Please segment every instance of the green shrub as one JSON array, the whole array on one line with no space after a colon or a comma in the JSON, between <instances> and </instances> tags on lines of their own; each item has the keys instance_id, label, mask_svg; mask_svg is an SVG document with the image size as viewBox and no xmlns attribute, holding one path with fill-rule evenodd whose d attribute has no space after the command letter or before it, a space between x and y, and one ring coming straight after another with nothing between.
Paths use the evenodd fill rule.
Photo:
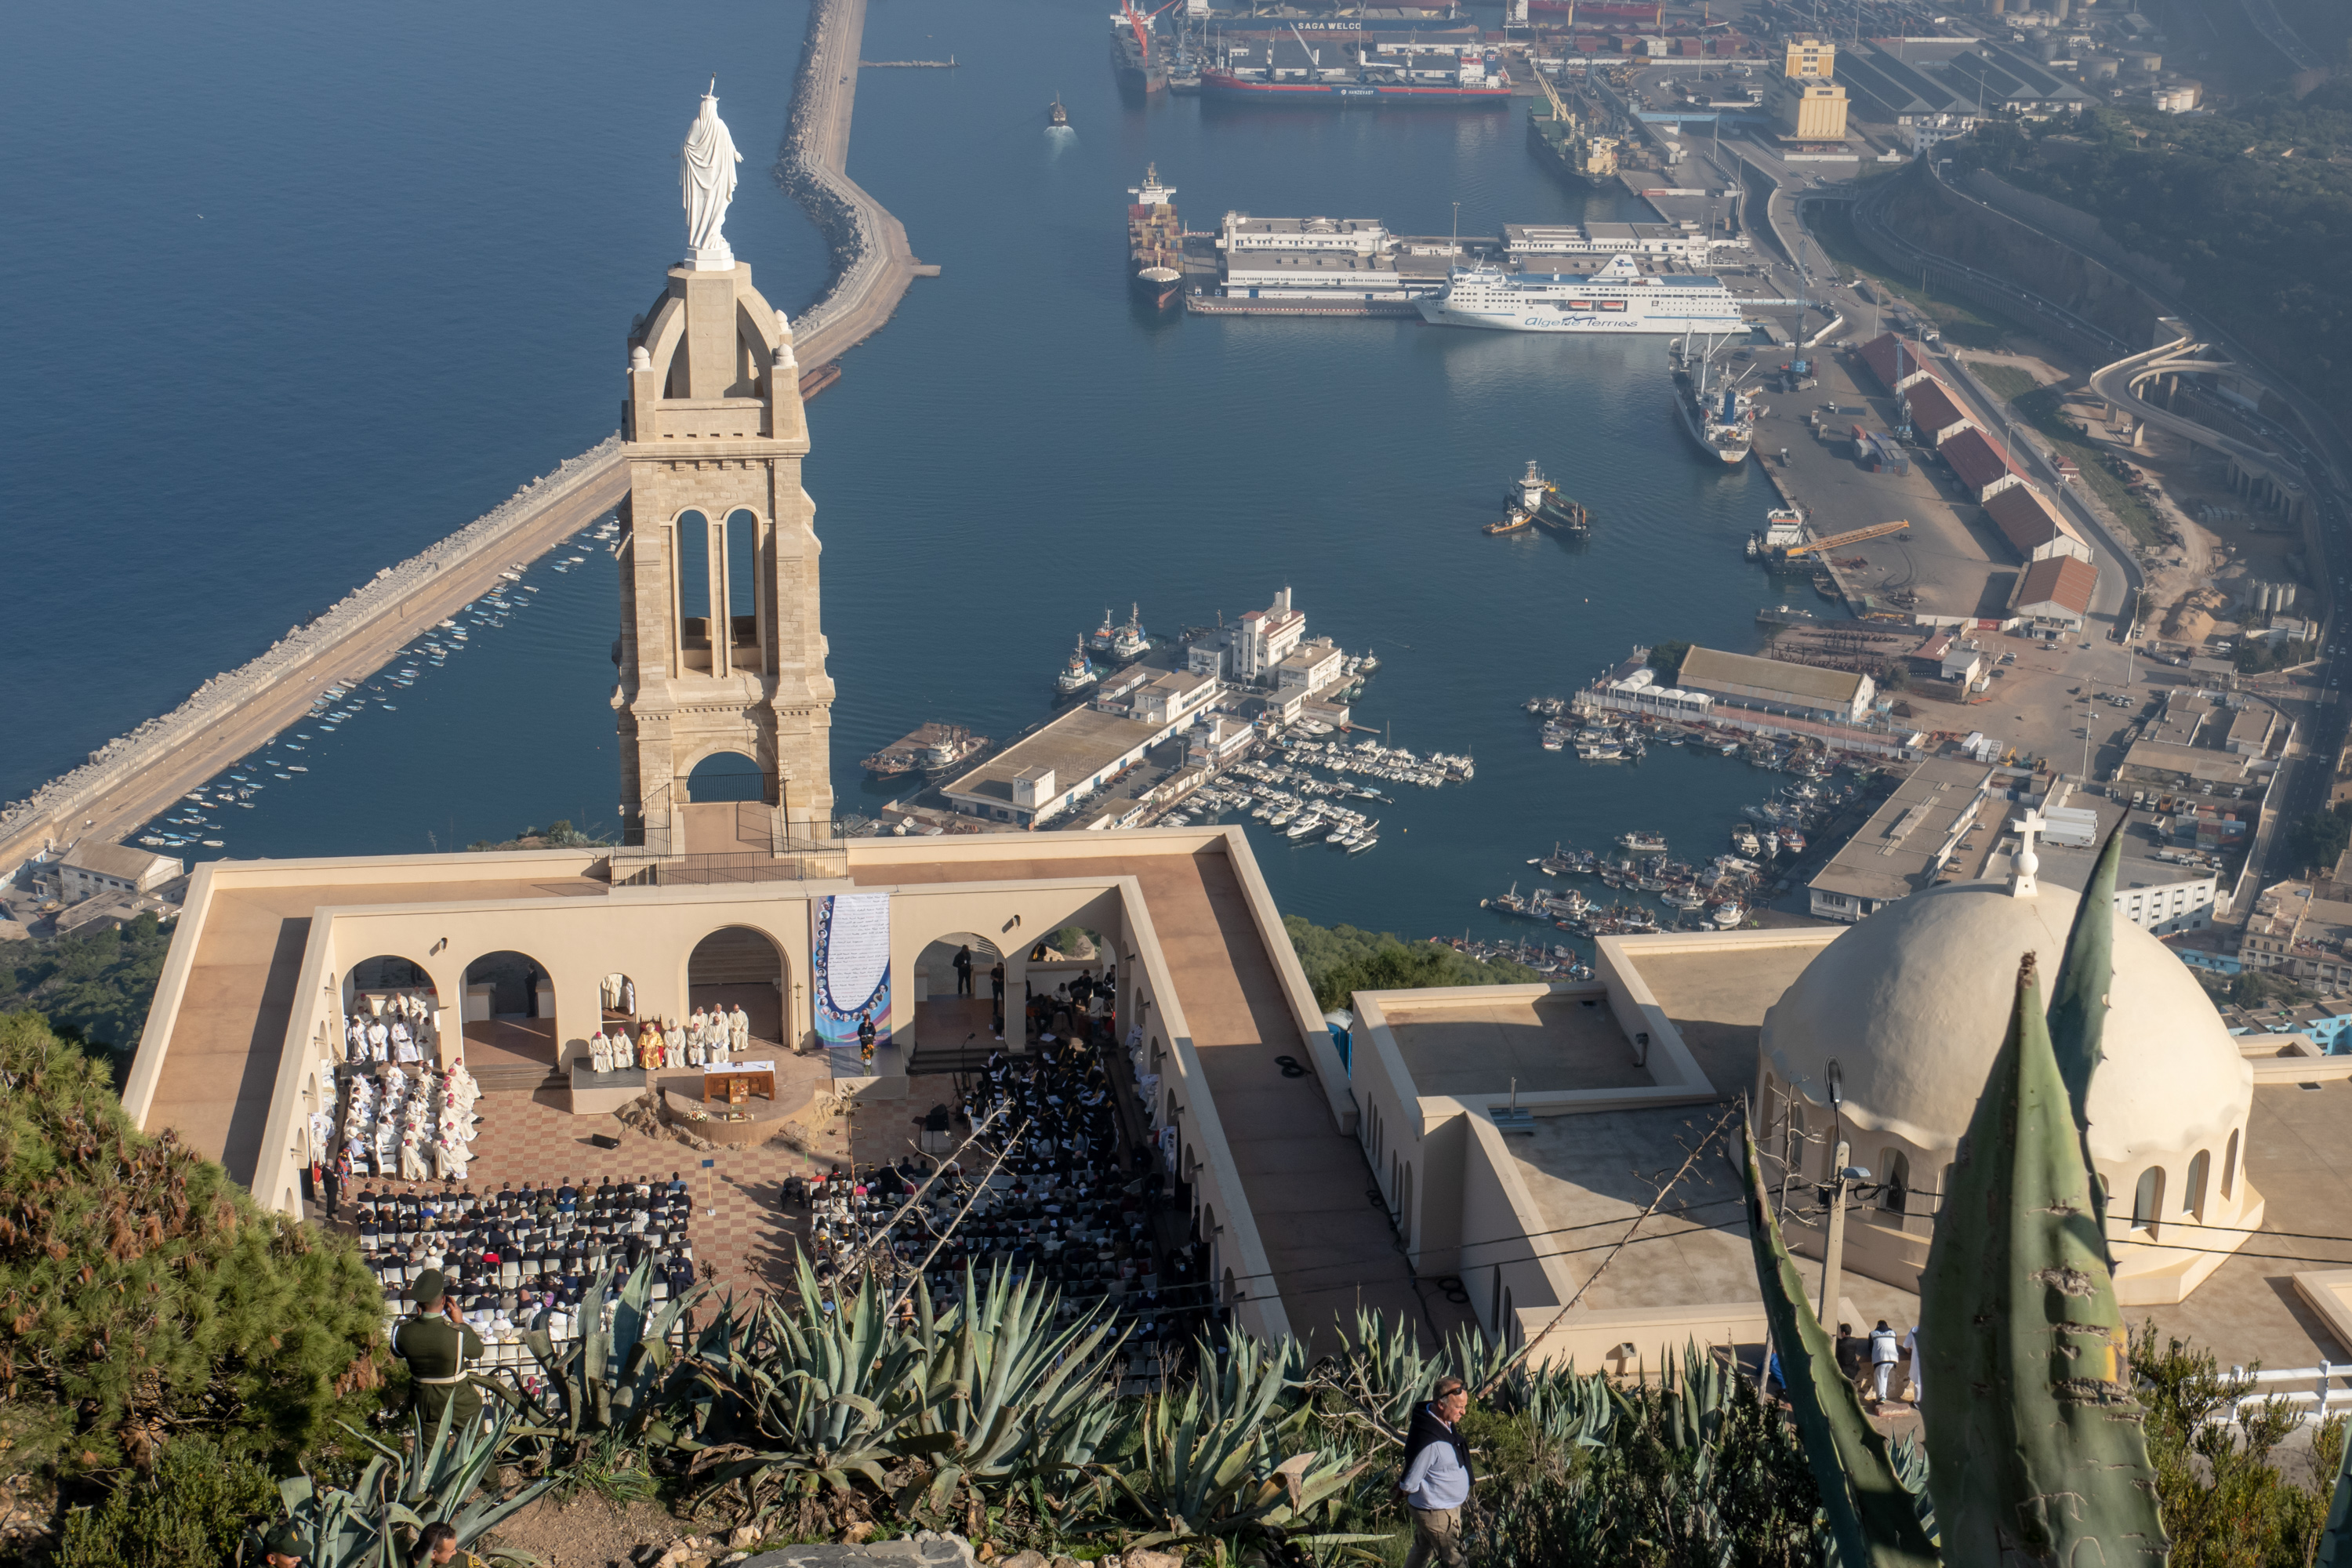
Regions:
<instances>
[{"instance_id":1,"label":"green shrub","mask_svg":"<svg viewBox=\"0 0 2352 1568\"><path fill-rule=\"evenodd\" d=\"M116 1488L98 1508L70 1510L65 1520L56 1568L214 1568L233 1563L245 1526L278 1513L278 1491L267 1468L226 1452L205 1436L191 1435L163 1444L152 1470Z\"/></svg>"},{"instance_id":2,"label":"green shrub","mask_svg":"<svg viewBox=\"0 0 2352 1568\"><path fill-rule=\"evenodd\" d=\"M380 1288L349 1243L260 1209L219 1165L182 1148L169 1132L151 1139L130 1124L101 1066L57 1037L38 1014L0 1015L0 1435L13 1466L68 1479L152 1465L165 1436L205 1432L230 1454L289 1460L315 1443L337 1402L377 1384L383 1325Z\"/></svg>"},{"instance_id":3,"label":"green shrub","mask_svg":"<svg viewBox=\"0 0 2352 1568\"><path fill-rule=\"evenodd\" d=\"M1355 991L1531 983L1545 978L1530 968L1507 962L1481 962L1437 942L1407 943L1392 933L1373 933L1346 925L1323 929L1293 915L1284 922L1320 1007L1344 1007Z\"/></svg>"}]
</instances>

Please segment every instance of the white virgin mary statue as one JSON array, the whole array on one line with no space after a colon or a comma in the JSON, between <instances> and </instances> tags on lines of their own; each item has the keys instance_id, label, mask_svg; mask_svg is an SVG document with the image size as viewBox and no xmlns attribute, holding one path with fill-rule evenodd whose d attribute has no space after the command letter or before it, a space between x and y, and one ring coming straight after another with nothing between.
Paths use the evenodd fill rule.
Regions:
<instances>
[{"instance_id":1,"label":"white virgin mary statue","mask_svg":"<svg viewBox=\"0 0 2352 1568\"><path fill-rule=\"evenodd\" d=\"M736 188L737 174L734 165L742 160L725 125L717 113L714 78L682 147L680 156L680 182L689 236L689 264L696 270L726 270L735 264L722 234L723 221Z\"/></svg>"}]
</instances>

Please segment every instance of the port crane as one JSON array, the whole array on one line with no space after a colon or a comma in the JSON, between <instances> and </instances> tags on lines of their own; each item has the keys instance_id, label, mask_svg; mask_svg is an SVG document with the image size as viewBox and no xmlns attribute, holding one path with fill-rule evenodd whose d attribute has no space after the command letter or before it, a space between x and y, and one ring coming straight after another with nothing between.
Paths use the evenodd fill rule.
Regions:
<instances>
[{"instance_id":1,"label":"port crane","mask_svg":"<svg viewBox=\"0 0 2352 1568\"><path fill-rule=\"evenodd\" d=\"M1792 559L1811 553L1826 553L1848 545L1906 531L1911 526L1907 521L1895 521L1873 525L1786 547L1780 552L1784 558Z\"/></svg>"},{"instance_id":2,"label":"port crane","mask_svg":"<svg viewBox=\"0 0 2352 1568\"><path fill-rule=\"evenodd\" d=\"M1147 14L1139 10L1132 0L1121 0L1123 14L1137 39L1140 58L1148 70L1150 56L1150 40L1146 28L1161 14L1174 6L1178 0L1171 0Z\"/></svg>"}]
</instances>

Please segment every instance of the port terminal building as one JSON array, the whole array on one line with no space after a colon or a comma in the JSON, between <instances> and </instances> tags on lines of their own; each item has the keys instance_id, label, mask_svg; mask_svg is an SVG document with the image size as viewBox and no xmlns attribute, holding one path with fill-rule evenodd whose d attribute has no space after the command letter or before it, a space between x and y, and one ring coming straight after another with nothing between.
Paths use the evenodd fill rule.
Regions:
<instances>
[{"instance_id":1,"label":"port terminal building","mask_svg":"<svg viewBox=\"0 0 2352 1568\"><path fill-rule=\"evenodd\" d=\"M1870 713L1876 688L1868 675L1693 647L1684 659L1675 683L1687 689L1706 693L1718 704L1831 722L1859 723Z\"/></svg>"}]
</instances>

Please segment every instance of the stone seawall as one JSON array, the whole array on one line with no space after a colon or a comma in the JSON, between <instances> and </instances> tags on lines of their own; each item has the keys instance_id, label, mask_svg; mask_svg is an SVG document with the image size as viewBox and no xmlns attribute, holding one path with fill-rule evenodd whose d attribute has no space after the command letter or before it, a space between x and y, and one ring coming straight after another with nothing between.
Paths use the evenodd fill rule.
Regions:
<instances>
[{"instance_id":1,"label":"stone seawall","mask_svg":"<svg viewBox=\"0 0 2352 1568\"><path fill-rule=\"evenodd\" d=\"M835 271L832 286L794 321L797 358L814 368L837 357L886 323L915 275L917 264L902 225L845 174L845 166L866 0L814 0L786 126L774 172L779 185L802 205L828 245Z\"/></svg>"},{"instance_id":2,"label":"stone seawall","mask_svg":"<svg viewBox=\"0 0 2352 1568\"><path fill-rule=\"evenodd\" d=\"M365 675L382 661L354 659L353 648L389 618L418 619L429 609L433 623L479 592L478 579L515 559L519 541L533 535L552 510L606 498L624 471L618 434L519 489L499 507L367 582L242 666L208 679L178 707L93 751L87 763L0 810L0 867L9 872L45 847L79 837L86 818L93 834L110 837L138 824L108 820L122 815L107 798L132 786L166 803L235 759L210 760L217 748L202 744L208 738L238 729L249 711L304 676L321 685ZM193 778L180 763L202 758ZM537 555L551 541L534 542L528 552ZM305 691L296 708L306 709L311 693Z\"/></svg>"}]
</instances>

